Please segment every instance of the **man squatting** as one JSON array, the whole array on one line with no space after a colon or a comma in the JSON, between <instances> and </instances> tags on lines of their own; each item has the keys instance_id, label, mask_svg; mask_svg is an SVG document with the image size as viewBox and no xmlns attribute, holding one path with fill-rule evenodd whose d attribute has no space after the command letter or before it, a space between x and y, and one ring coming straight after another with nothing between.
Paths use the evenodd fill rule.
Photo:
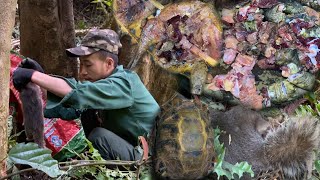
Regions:
<instances>
[{"instance_id":1,"label":"man squatting","mask_svg":"<svg viewBox=\"0 0 320 180\"><path fill-rule=\"evenodd\" d=\"M146 136L150 133L160 109L157 103L141 81L138 75L134 72L124 69L122 65L118 65L118 54L119 50L122 46L120 42L119 37L113 30L105 29L101 30L90 30L81 42L80 46L72 48L66 50L68 56L80 58L80 81L77 81L73 78L66 78L58 76L52 76L42 73L37 69L42 69L38 63L29 59L24 61L13 73L13 81L14 85L18 90L26 86L29 82L33 82L48 91L46 108L44 113L45 117L51 118L56 117L68 120L80 117L86 135L105 160L137 160L141 158L142 154L137 148L138 142L138 136Z\"/></svg>"}]
</instances>

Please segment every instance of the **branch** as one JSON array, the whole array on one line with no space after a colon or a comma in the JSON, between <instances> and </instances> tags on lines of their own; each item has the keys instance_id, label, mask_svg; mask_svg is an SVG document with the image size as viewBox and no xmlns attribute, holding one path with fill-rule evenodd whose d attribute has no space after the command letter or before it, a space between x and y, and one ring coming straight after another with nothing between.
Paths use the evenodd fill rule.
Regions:
<instances>
[{"instance_id":1,"label":"branch","mask_svg":"<svg viewBox=\"0 0 320 180\"><path fill-rule=\"evenodd\" d=\"M65 165L58 167L62 170L65 170L65 168L70 166L73 167L85 166L96 165L133 165L139 163L136 161L129 161L105 160L100 161L94 160L72 160L74 161L66 162L60 162L59 165Z\"/></svg>"},{"instance_id":2,"label":"branch","mask_svg":"<svg viewBox=\"0 0 320 180\"><path fill-rule=\"evenodd\" d=\"M70 169L70 167L72 168L86 166L102 165L131 165L133 164L123 163L119 163L115 164L115 163L102 162L99 162L95 163L89 163L81 164L71 165L67 166L59 167L60 170L66 170Z\"/></svg>"},{"instance_id":3,"label":"branch","mask_svg":"<svg viewBox=\"0 0 320 180\"><path fill-rule=\"evenodd\" d=\"M29 168L27 169L21 170L10 174L6 176L0 178L0 180L4 180L16 175L20 174L24 172L32 171L33 170L37 170L33 168Z\"/></svg>"}]
</instances>

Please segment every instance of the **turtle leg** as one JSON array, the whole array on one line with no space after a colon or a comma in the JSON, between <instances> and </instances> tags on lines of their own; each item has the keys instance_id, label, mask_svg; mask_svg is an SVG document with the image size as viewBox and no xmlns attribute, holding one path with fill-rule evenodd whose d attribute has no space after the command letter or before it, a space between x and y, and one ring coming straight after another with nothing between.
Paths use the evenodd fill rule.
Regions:
<instances>
[{"instance_id":1,"label":"turtle leg","mask_svg":"<svg viewBox=\"0 0 320 180\"><path fill-rule=\"evenodd\" d=\"M197 61L193 66L190 73L191 90L191 94L196 95L201 95L203 88L204 83L205 83L208 71L207 65L206 65L204 61Z\"/></svg>"}]
</instances>

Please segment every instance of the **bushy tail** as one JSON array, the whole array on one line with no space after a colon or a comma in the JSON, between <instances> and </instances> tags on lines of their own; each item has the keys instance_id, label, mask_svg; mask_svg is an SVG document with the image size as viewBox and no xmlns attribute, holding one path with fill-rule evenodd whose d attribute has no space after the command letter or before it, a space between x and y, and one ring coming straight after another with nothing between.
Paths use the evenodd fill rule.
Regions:
<instances>
[{"instance_id":1,"label":"bushy tail","mask_svg":"<svg viewBox=\"0 0 320 180\"><path fill-rule=\"evenodd\" d=\"M38 147L43 147L45 146L44 137L44 121L43 108L41 96L41 92L40 87L35 84L31 82L30 81L22 90L21 88L20 96L21 102L22 100L23 113L25 132L28 140L32 140L40 146Z\"/></svg>"},{"instance_id":2,"label":"bushy tail","mask_svg":"<svg viewBox=\"0 0 320 180\"><path fill-rule=\"evenodd\" d=\"M318 148L319 144L320 131L320 127L317 119L313 117L309 116L300 116L298 117L290 118L283 126L277 129L270 133L266 137L265 150L267 159L272 167L281 169L285 176L285 177L290 178L300 179L301 177L311 173L312 169L312 165L315 157L314 151L313 150Z\"/></svg>"}]
</instances>

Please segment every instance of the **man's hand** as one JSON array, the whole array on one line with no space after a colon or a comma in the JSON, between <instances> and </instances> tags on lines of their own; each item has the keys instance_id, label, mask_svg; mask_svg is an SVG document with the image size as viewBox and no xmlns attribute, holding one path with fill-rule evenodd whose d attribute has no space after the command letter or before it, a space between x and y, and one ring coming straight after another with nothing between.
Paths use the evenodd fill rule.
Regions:
<instances>
[{"instance_id":1,"label":"man's hand","mask_svg":"<svg viewBox=\"0 0 320 180\"><path fill-rule=\"evenodd\" d=\"M13 84L15 88L19 91L27 85L31 80L31 78L35 70L31 69L23 68L18 67L13 73Z\"/></svg>"},{"instance_id":2,"label":"man's hand","mask_svg":"<svg viewBox=\"0 0 320 180\"><path fill-rule=\"evenodd\" d=\"M42 67L34 60L30 58L25 58L27 59L23 59L23 60L19 66L19 67L23 68L32 69L38 71L42 73L44 73L44 71Z\"/></svg>"}]
</instances>

